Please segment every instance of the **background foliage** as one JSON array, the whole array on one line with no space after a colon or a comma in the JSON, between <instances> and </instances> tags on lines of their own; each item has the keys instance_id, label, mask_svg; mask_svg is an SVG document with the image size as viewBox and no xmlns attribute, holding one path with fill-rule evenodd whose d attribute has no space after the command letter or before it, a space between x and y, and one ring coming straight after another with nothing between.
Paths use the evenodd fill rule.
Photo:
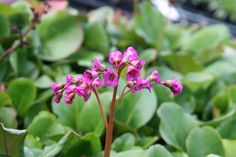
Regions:
<instances>
[{"instance_id":1,"label":"background foliage","mask_svg":"<svg viewBox=\"0 0 236 157\"><path fill-rule=\"evenodd\" d=\"M147 76L153 68L158 70L163 80L175 77L181 80L184 86L184 91L175 98L168 88L158 85L153 88L151 93L144 91L134 95L129 93L117 106L115 119L114 140L112 146L112 157L235 157L236 151L236 68L236 54L234 48L236 48L236 41L232 39L228 28L220 24L203 27L196 25L179 25L171 23L148 2L143 2L140 6L139 11L132 17L120 14L109 7L100 8L87 13L83 12L77 13L72 8L57 12L51 12L43 17L41 23L26 37L29 43L0 62L0 81L1 85L0 100L0 154L16 157L24 155L28 157L45 157L62 156L69 157L81 155L99 157L103 149L104 137L104 126L100 112L94 96L86 103L78 97L72 105L66 105L63 101L59 104L53 104L50 82L63 80L66 74L78 75L85 69L90 66L95 57L106 62L109 52L117 49L124 50L129 46L135 47L140 54L141 58L147 62L144 72ZM28 4L21 2L8 6L0 3L0 55L19 39L18 35L11 30L11 24L17 24L24 31L29 26L32 15ZM101 91L101 99L107 113L110 103L111 92L109 88L105 88Z\"/></svg>"}]
</instances>

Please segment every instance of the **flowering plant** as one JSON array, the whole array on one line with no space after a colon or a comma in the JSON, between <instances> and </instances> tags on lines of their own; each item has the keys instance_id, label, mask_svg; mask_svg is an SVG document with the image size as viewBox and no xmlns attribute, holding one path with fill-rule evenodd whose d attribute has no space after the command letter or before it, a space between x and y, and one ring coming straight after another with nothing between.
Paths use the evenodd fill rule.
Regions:
<instances>
[{"instance_id":1,"label":"flowering plant","mask_svg":"<svg viewBox=\"0 0 236 157\"><path fill-rule=\"evenodd\" d=\"M109 63L115 68L108 68L97 59L94 59L93 65L91 70L86 70L83 75L76 78L70 75L66 75L66 82L62 83L56 82L51 85L52 90L55 96L54 96L53 100L55 103L59 103L64 93L65 93L64 100L66 104L72 104L74 98L76 94L80 97L83 97L84 101L87 101L90 97L93 92L96 97L103 119L106 127L106 137L104 157L109 157L112 140L112 136L114 121L114 116L115 108L117 97L117 91L119 83L120 76L122 71L127 67L126 78L127 81L125 86L123 89L121 94L118 98L119 101L124 96L130 92L135 93L143 89L148 89L151 93L151 88L152 84L161 84L170 88L174 95L178 95L182 91L183 87L177 79L162 81L159 76L158 71L153 71L150 75L143 79L140 74L141 70L145 63L145 61L140 59L136 50L132 47L128 47L123 55L120 51L115 51L110 53L109 58ZM113 87L113 96L112 98L109 120L108 122L97 90L103 86L103 83L105 86L109 86Z\"/></svg>"}]
</instances>

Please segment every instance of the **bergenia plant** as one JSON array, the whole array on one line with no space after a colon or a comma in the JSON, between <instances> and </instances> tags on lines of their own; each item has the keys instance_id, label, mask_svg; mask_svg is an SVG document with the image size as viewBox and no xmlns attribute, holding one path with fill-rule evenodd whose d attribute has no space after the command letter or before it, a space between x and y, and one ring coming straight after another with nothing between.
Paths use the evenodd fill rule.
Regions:
<instances>
[{"instance_id":1,"label":"bergenia plant","mask_svg":"<svg viewBox=\"0 0 236 157\"><path fill-rule=\"evenodd\" d=\"M151 93L152 84L161 84L168 87L172 91L175 96L181 92L183 88L179 81L177 79L162 81L159 76L158 71L153 71L150 75L143 79L140 74L145 61L140 59L136 51L133 47L128 47L123 55L120 51L115 51L110 53L109 58L109 62L112 66L112 68L108 68L103 64L99 60L95 59L94 60L91 70L86 70L83 75L76 78L70 75L66 76L66 83L53 83L51 87L53 92L55 95L53 99L54 103L59 103L64 94L64 101L68 104L72 104L73 100L76 95L83 98L86 102L90 97L93 92L96 98L105 124L106 130L106 137L105 146L104 157L109 157L112 140L112 136L114 121L114 117L116 102L124 97L127 93L135 93L143 89L148 89ZM110 110L109 117L108 121L100 100L98 92L98 89L102 87L103 85L113 87L113 97L112 97ZM126 74L126 84L123 90L119 96L117 96L117 91L119 84L120 75L124 69L127 69Z\"/></svg>"}]
</instances>

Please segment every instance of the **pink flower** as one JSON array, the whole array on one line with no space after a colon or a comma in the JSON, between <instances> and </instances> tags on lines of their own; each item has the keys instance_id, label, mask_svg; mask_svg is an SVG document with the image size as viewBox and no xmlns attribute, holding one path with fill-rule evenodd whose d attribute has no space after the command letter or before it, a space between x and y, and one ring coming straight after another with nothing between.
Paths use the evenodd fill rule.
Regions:
<instances>
[{"instance_id":1,"label":"pink flower","mask_svg":"<svg viewBox=\"0 0 236 157\"><path fill-rule=\"evenodd\" d=\"M131 91L132 93L136 93L136 92L145 88L149 90L150 93L151 91L151 83L149 78L148 78L144 80L140 77L139 77L137 81L135 81L135 86Z\"/></svg>"},{"instance_id":2,"label":"pink flower","mask_svg":"<svg viewBox=\"0 0 236 157\"><path fill-rule=\"evenodd\" d=\"M132 64L135 68L139 69L142 69L143 65L144 67L145 61L143 60L135 60L131 62L131 66Z\"/></svg>"},{"instance_id":3,"label":"pink flower","mask_svg":"<svg viewBox=\"0 0 236 157\"><path fill-rule=\"evenodd\" d=\"M92 83L92 86L96 88L97 90L97 88L101 88L102 86L102 81L98 76L97 79L96 77Z\"/></svg>"},{"instance_id":4,"label":"pink flower","mask_svg":"<svg viewBox=\"0 0 236 157\"><path fill-rule=\"evenodd\" d=\"M71 93L68 95L64 96L64 100L66 104L72 104L73 103L73 99L75 95L75 93Z\"/></svg>"},{"instance_id":5,"label":"pink flower","mask_svg":"<svg viewBox=\"0 0 236 157\"><path fill-rule=\"evenodd\" d=\"M105 85L114 87L118 85L118 79L117 75L113 69L111 68L107 69L108 70L104 73L103 77L104 75L104 81Z\"/></svg>"},{"instance_id":6,"label":"pink flower","mask_svg":"<svg viewBox=\"0 0 236 157\"><path fill-rule=\"evenodd\" d=\"M172 80L168 80L164 82L164 85L168 86L171 90L175 96L179 94L181 91L182 93L183 88L182 84L178 81L180 80L174 79Z\"/></svg>"},{"instance_id":7,"label":"pink flower","mask_svg":"<svg viewBox=\"0 0 236 157\"><path fill-rule=\"evenodd\" d=\"M71 75L66 75L66 79L67 83L71 84L72 83L74 82L74 77Z\"/></svg>"},{"instance_id":8,"label":"pink flower","mask_svg":"<svg viewBox=\"0 0 236 157\"><path fill-rule=\"evenodd\" d=\"M61 97L54 96L53 98L53 102L58 103L60 103Z\"/></svg>"},{"instance_id":9,"label":"pink flower","mask_svg":"<svg viewBox=\"0 0 236 157\"><path fill-rule=\"evenodd\" d=\"M153 71L151 75L150 76L151 81L154 81L156 83L160 83L161 81L160 77L158 73L158 71Z\"/></svg>"},{"instance_id":10,"label":"pink flower","mask_svg":"<svg viewBox=\"0 0 236 157\"><path fill-rule=\"evenodd\" d=\"M122 62L124 63L129 62L136 60L140 59L139 58L136 50L132 47L128 47L124 53L124 57L122 58L124 58Z\"/></svg>"},{"instance_id":11,"label":"pink flower","mask_svg":"<svg viewBox=\"0 0 236 157\"><path fill-rule=\"evenodd\" d=\"M83 76L80 76L76 78L75 77L74 82L76 83L76 87L77 86L81 85L84 81L84 80Z\"/></svg>"},{"instance_id":12,"label":"pink flower","mask_svg":"<svg viewBox=\"0 0 236 157\"><path fill-rule=\"evenodd\" d=\"M84 79L85 82L88 83L92 83L95 78L97 77L98 73L96 71L92 70L86 70L83 75Z\"/></svg>"},{"instance_id":13,"label":"pink flower","mask_svg":"<svg viewBox=\"0 0 236 157\"><path fill-rule=\"evenodd\" d=\"M90 88L85 88L84 91L84 96L83 94L84 101L87 101L90 97L92 92Z\"/></svg>"},{"instance_id":14,"label":"pink flower","mask_svg":"<svg viewBox=\"0 0 236 157\"><path fill-rule=\"evenodd\" d=\"M140 76L135 82L134 80L134 86L132 90L130 91L133 93L135 93L143 88L143 83L142 85L143 80Z\"/></svg>"},{"instance_id":15,"label":"pink flower","mask_svg":"<svg viewBox=\"0 0 236 157\"><path fill-rule=\"evenodd\" d=\"M122 53L119 51L115 51L111 53L110 52L109 58L109 62L113 65L117 67L119 66L121 61L123 57Z\"/></svg>"},{"instance_id":16,"label":"pink flower","mask_svg":"<svg viewBox=\"0 0 236 157\"><path fill-rule=\"evenodd\" d=\"M84 94L84 88L81 86L76 86L74 90L75 94L76 92L78 96L83 96Z\"/></svg>"},{"instance_id":17,"label":"pink flower","mask_svg":"<svg viewBox=\"0 0 236 157\"><path fill-rule=\"evenodd\" d=\"M75 87L71 85L69 86L65 89L65 93L68 95L73 92L74 92L74 89Z\"/></svg>"},{"instance_id":18,"label":"pink flower","mask_svg":"<svg viewBox=\"0 0 236 157\"><path fill-rule=\"evenodd\" d=\"M135 69L137 68L130 67L127 72L126 75L127 80L129 81L133 81L137 80L137 79L140 75L140 69Z\"/></svg>"},{"instance_id":19,"label":"pink flower","mask_svg":"<svg viewBox=\"0 0 236 157\"><path fill-rule=\"evenodd\" d=\"M64 88L65 84L64 83L60 83L56 82L57 83L52 83L51 86L51 88L54 94L56 94L60 89Z\"/></svg>"},{"instance_id":20,"label":"pink flower","mask_svg":"<svg viewBox=\"0 0 236 157\"><path fill-rule=\"evenodd\" d=\"M106 69L106 66L102 64L99 60L95 58L93 62L92 69L92 70L97 71L101 71L102 69L102 71Z\"/></svg>"}]
</instances>

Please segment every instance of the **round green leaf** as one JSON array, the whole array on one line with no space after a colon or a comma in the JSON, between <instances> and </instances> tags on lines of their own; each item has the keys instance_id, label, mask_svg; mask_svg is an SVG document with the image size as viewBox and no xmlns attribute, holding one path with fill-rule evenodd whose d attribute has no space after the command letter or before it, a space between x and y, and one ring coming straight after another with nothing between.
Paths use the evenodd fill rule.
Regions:
<instances>
[{"instance_id":1,"label":"round green leaf","mask_svg":"<svg viewBox=\"0 0 236 157\"><path fill-rule=\"evenodd\" d=\"M202 51L214 48L223 42L230 38L230 34L229 30L226 26L222 25L214 25L206 27L199 31L194 34L193 35L185 44L184 49L193 53L197 53Z\"/></svg>"},{"instance_id":2,"label":"round green leaf","mask_svg":"<svg viewBox=\"0 0 236 157\"><path fill-rule=\"evenodd\" d=\"M217 132L217 131L210 127L205 127L201 128L196 128L190 132L190 133L186 141L187 153L188 151L189 157L204 157L210 154L214 154L222 156L224 156L224 151L223 144L219 135Z\"/></svg>"},{"instance_id":3,"label":"round green leaf","mask_svg":"<svg viewBox=\"0 0 236 157\"><path fill-rule=\"evenodd\" d=\"M40 57L45 60L53 61L62 59L67 57L76 51L80 46L83 40L83 31L79 21L76 16L71 16L68 12L62 11L64 12L57 12L56 14L54 13L47 15L37 27L37 30L39 34L42 41L43 47L43 49L41 53L39 53Z\"/></svg>"},{"instance_id":4,"label":"round green leaf","mask_svg":"<svg viewBox=\"0 0 236 157\"><path fill-rule=\"evenodd\" d=\"M111 156L112 157L173 157L170 152L163 147L164 146L158 145L153 145L155 146L151 146L149 149L145 150L138 150L140 149L135 150L131 150L119 153Z\"/></svg>"},{"instance_id":5,"label":"round green leaf","mask_svg":"<svg viewBox=\"0 0 236 157\"><path fill-rule=\"evenodd\" d=\"M185 114L183 110L181 107L174 103L163 103L160 108L159 108L157 113L161 120L160 126L159 130L162 138L170 145L175 147L179 149L185 150L185 141L189 133L193 128L197 127L199 123L195 118L190 115L186 113Z\"/></svg>"},{"instance_id":6,"label":"round green leaf","mask_svg":"<svg viewBox=\"0 0 236 157\"><path fill-rule=\"evenodd\" d=\"M29 109L32 105L36 96L36 88L33 81L29 79L23 78L19 78L14 80L9 84L8 91L8 93L12 100L13 105L15 106L17 111L20 115L20 116L24 116L28 111Z\"/></svg>"},{"instance_id":7,"label":"round green leaf","mask_svg":"<svg viewBox=\"0 0 236 157\"><path fill-rule=\"evenodd\" d=\"M232 118L234 119L227 120L222 122L218 128L217 129L223 138L229 139L233 139L236 140L236 118Z\"/></svg>"},{"instance_id":8,"label":"round green leaf","mask_svg":"<svg viewBox=\"0 0 236 157\"><path fill-rule=\"evenodd\" d=\"M19 157L23 156L23 145L27 130L20 130L5 128L0 122L0 155L3 156Z\"/></svg>"},{"instance_id":9,"label":"round green leaf","mask_svg":"<svg viewBox=\"0 0 236 157\"><path fill-rule=\"evenodd\" d=\"M193 73L188 73L183 79L183 84L187 86L188 87L193 91L195 91L199 89L200 88L204 88L204 89L208 88L210 84L214 81L214 77L211 75L207 73L197 72L191 72Z\"/></svg>"},{"instance_id":10,"label":"round green leaf","mask_svg":"<svg viewBox=\"0 0 236 157\"><path fill-rule=\"evenodd\" d=\"M15 109L8 107L0 107L0 123L3 123L3 125L9 128L16 128L17 126L17 122L16 118L17 114L15 110Z\"/></svg>"},{"instance_id":11,"label":"round green leaf","mask_svg":"<svg viewBox=\"0 0 236 157\"><path fill-rule=\"evenodd\" d=\"M140 15L136 15L135 18L136 25L135 32L140 36L149 44L156 46L157 42L161 35L161 34L164 30L164 26L165 20L162 14L159 12L157 10L151 3L146 1L142 3L140 11L141 12Z\"/></svg>"},{"instance_id":12,"label":"round green leaf","mask_svg":"<svg viewBox=\"0 0 236 157\"><path fill-rule=\"evenodd\" d=\"M104 27L99 23L95 22L96 23L91 23L85 26L85 36L84 43L86 47L90 49L95 51L100 52L103 54L108 54L109 46L109 39L106 32Z\"/></svg>"},{"instance_id":13,"label":"round green leaf","mask_svg":"<svg viewBox=\"0 0 236 157\"><path fill-rule=\"evenodd\" d=\"M147 90L142 90L137 93L133 94L129 94L125 96L121 102L116 106L115 119L130 126L134 128L138 128L143 126L144 125L151 119L155 112L157 105L157 98L154 91L151 91L151 93Z\"/></svg>"},{"instance_id":14,"label":"round green leaf","mask_svg":"<svg viewBox=\"0 0 236 157\"><path fill-rule=\"evenodd\" d=\"M112 149L116 151L117 152L121 152L127 150L128 150L133 147L134 147L135 143L135 139L134 135L133 135L130 133L126 133L116 138L112 144Z\"/></svg>"},{"instance_id":15,"label":"round green leaf","mask_svg":"<svg viewBox=\"0 0 236 157\"><path fill-rule=\"evenodd\" d=\"M1 102L0 100L0 106L11 105L12 103L10 96L5 92L4 91L0 91L0 98Z\"/></svg>"},{"instance_id":16,"label":"round green leaf","mask_svg":"<svg viewBox=\"0 0 236 157\"><path fill-rule=\"evenodd\" d=\"M236 140L230 140L224 139L223 142L225 153L225 157L235 157L236 151Z\"/></svg>"},{"instance_id":17,"label":"round green leaf","mask_svg":"<svg viewBox=\"0 0 236 157\"><path fill-rule=\"evenodd\" d=\"M27 130L28 130L30 134L34 135L36 137L40 137L42 139L46 137L49 137L55 135L64 134L66 131L65 127L58 123L56 117L52 114L46 111L41 111L33 120L31 124L29 125Z\"/></svg>"}]
</instances>

